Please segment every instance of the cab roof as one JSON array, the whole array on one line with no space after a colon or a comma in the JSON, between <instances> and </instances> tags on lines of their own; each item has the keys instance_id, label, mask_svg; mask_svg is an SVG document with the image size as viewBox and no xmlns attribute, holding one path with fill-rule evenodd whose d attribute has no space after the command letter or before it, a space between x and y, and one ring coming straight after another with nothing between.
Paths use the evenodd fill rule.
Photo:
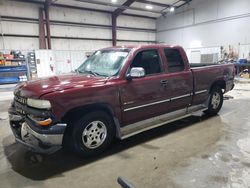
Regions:
<instances>
[{"instance_id":1,"label":"cab roof","mask_svg":"<svg viewBox=\"0 0 250 188\"><path fill-rule=\"evenodd\" d=\"M178 45L170 46L172 45L162 44L151 44L147 45L126 45L120 46L108 47L101 50L105 50L120 49L137 49L141 48L145 49L149 48L147 49L152 48L171 48L184 49L180 46Z\"/></svg>"}]
</instances>

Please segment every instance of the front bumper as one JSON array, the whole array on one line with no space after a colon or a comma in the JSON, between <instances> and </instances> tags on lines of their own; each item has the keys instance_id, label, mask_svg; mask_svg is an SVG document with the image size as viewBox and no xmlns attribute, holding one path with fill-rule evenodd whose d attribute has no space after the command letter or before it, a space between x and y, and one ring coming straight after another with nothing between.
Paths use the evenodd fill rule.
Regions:
<instances>
[{"instance_id":1,"label":"front bumper","mask_svg":"<svg viewBox=\"0 0 250 188\"><path fill-rule=\"evenodd\" d=\"M16 142L21 144L30 150L39 153L49 154L53 153L62 147L62 144L64 132L66 128L66 124L59 123L52 125L48 127L44 127L38 126L28 118L25 116L15 111L15 108L11 107L9 110L9 114L10 126L12 130L15 137Z\"/></svg>"}]
</instances>

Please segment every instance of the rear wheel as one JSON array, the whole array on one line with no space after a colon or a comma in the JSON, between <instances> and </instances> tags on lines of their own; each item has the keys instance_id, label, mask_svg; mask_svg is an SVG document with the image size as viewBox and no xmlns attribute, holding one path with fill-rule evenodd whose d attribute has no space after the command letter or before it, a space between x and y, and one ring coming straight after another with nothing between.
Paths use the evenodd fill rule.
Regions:
<instances>
[{"instance_id":1,"label":"rear wheel","mask_svg":"<svg viewBox=\"0 0 250 188\"><path fill-rule=\"evenodd\" d=\"M207 114L216 115L220 110L223 104L223 95L222 91L220 87L215 86L211 91L209 100L208 109L209 110L205 111Z\"/></svg>"},{"instance_id":2,"label":"rear wheel","mask_svg":"<svg viewBox=\"0 0 250 188\"><path fill-rule=\"evenodd\" d=\"M88 157L97 155L104 151L111 143L113 141L115 134L114 124L112 120L109 115L104 112L100 111L96 111L85 115L85 116L79 119L74 125L73 132L72 137L73 135L73 144L75 151L84 157Z\"/></svg>"}]
</instances>

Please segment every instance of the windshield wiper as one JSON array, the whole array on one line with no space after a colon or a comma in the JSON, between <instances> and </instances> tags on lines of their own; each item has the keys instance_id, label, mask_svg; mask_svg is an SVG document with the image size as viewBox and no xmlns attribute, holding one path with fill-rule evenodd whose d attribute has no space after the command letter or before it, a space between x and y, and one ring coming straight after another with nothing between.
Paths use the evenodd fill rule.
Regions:
<instances>
[{"instance_id":1,"label":"windshield wiper","mask_svg":"<svg viewBox=\"0 0 250 188\"><path fill-rule=\"evenodd\" d=\"M77 70L78 73L85 73L90 74L96 76L101 76L106 77L106 76L90 70L87 70L83 71Z\"/></svg>"},{"instance_id":2,"label":"windshield wiper","mask_svg":"<svg viewBox=\"0 0 250 188\"><path fill-rule=\"evenodd\" d=\"M90 70L86 71L88 70L85 70L84 73L86 73L96 76L98 76L98 74Z\"/></svg>"},{"instance_id":3,"label":"windshield wiper","mask_svg":"<svg viewBox=\"0 0 250 188\"><path fill-rule=\"evenodd\" d=\"M96 73L95 73L91 71L88 71L84 70L86 71L81 71L77 69L76 72L79 73L85 73L90 74L96 76Z\"/></svg>"}]
</instances>

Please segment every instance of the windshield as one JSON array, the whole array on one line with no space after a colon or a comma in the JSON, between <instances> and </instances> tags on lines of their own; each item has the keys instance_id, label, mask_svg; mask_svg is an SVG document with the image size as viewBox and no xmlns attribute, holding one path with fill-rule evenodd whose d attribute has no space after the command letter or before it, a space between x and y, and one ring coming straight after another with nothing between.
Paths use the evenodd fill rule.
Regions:
<instances>
[{"instance_id":1,"label":"windshield","mask_svg":"<svg viewBox=\"0 0 250 188\"><path fill-rule=\"evenodd\" d=\"M122 66L124 61L128 55L129 53L129 49L114 49L112 50L103 50L95 52L92 56L87 59L76 71L79 73L87 74L91 74L95 76L102 76L107 77L114 76L118 74Z\"/></svg>"}]
</instances>

